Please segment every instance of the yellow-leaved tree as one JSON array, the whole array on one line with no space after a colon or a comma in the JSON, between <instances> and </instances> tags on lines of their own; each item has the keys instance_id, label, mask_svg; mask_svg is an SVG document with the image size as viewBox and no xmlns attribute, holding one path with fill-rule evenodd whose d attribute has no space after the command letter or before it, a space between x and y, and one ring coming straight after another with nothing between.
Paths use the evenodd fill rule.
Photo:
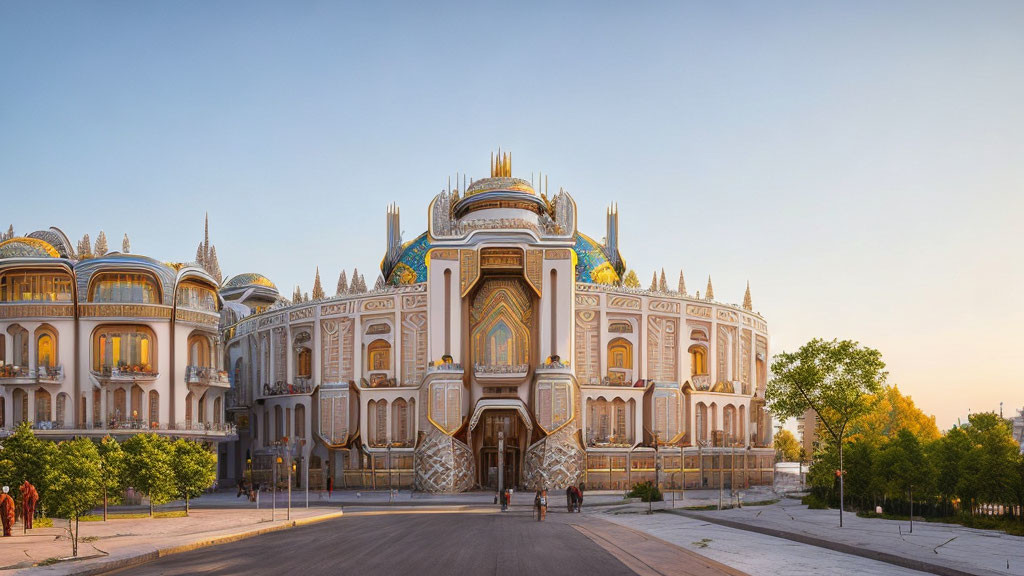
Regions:
<instances>
[{"instance_id":1,"label":"yellow-leaved tree","mask_svg":"<svg viewBox=\"0 0 1024 576\"><path fill-rule=\"evenodd\" d=\"M940 438L940 433L935 421L935 417L924 413L915 405L911 397L900 392L897 385L886 386L878 393L869 398L871 408L865 413L859 416L850 423L850 441L867 441L878 448L886 439L895 438L901 430L907 430L923 442L929 442Z\"/></svg>"}]
</instances>

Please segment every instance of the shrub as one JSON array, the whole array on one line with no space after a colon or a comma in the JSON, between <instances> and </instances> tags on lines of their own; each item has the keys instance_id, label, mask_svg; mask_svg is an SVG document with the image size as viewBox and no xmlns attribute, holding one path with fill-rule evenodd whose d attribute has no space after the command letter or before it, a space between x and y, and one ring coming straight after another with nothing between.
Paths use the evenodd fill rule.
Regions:
<instances>
[{"instance_id":1,"label":"shrub","mask_svg":"<svg viewBox=\"0 0 1024 576\"><path fill-rule=\"evenodd\" d=\"M663 501L663 496L660 490L650 481L646 481L641 483L635 484L631 490L626 495L627 498L640 498L642 502Z\"/></svg>"},{"instance_id":2,"label":"shrub","mask_svg":"<svg viewBox=\"0 0 1024 576\"><path fill-rule=\"evenodd\" d=\"M814 494L809 494L801 499L802 504L807 505L809 509L821 510L828 509L828 505L826 501L820 497Z\"/></svg>"}]
</instances>

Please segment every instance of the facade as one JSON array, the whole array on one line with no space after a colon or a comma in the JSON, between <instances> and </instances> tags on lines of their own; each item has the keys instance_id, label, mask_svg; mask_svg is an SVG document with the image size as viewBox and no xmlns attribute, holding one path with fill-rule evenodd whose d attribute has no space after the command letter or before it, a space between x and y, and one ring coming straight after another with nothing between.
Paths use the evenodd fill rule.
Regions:
<instances>
[{"instance_id":1,"label":"facade","mask_svg":"<svg viewBox=\"0 0 1024 576\"><path fill-rule=\"evenodd\" d=\"M88 244L75 248L59 228L51 228L0 242L0 437L24 421L30 422L38 435L55 439L77 436L124 436L141 431L220 442L236 438L234 426L225 421L225 404L231 381L220 367L222 357L218 329L221 308L217 280L205 269L196 265L164 263L144 256L115 252L94 255Z\"/></svg>"},{"instance_id":2,"label":"facade","mask_svg":"<svg viewBox=\"0 0 1024 576\"><path fill-rule=\"evenodd\" d=\"M413 486L424 491L451 492L497 486L499 475L506 486L557 488L582 481L592 488L622 489L642 480L657 480L669 488L770 483L773 475L772 423L764 402L769 345L766 321L750 305L749 287L743 306L715 302L710 281L704 298L668 289L664 282L648 291L624 286L625 264L618 250L618 212L608 210L606 237L601 244L577 229L577 204L564 190L550 198L526 180L512 177L510 157L492 158L490 178L473 181L463 190L444 190L428 204L428 231L403 243L397 206L387 208L387 250L381 264L382 281L372 291L342 289L333 297L320 299L319 277L311 300L283 302L273 283L257 273L231 276L221 288L224 361L232 381L226 410L238 427L239 441L223 448L230 479L249 470L256 482L269 482L277 457L283 455L279 478L294 461L297 486L321 487L329 476L337 487Z\"/></svg>"}]
</instances>

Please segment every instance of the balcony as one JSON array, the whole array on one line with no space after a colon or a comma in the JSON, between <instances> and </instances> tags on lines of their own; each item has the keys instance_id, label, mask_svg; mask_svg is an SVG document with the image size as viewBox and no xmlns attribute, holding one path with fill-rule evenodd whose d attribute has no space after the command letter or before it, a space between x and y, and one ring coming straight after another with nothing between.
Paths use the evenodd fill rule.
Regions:
<instances>
[{"instance_id":1,"label":"balcony","mask_svg":"<svg viewBox=\"0 0 1024 576\"><path fill-rule=\"evenodd\" d=\"M539 364L536 368L537 373L553 373L557 374L560 373L567 374L571 373L571 368L569 362L563 362L558 359L553 359L549 362Z\"/></svg>"},{"instance_id":2,"label":"balcony","mask_svg":"<svg viewBox=\"0 0 1024 576\"><path fill-rule=\"evenodd\" d=\"M711 387L711 379L710 374L697 374L692 376L691 377L691 383L694 389L698 391L710 391Z\"/></svg>"},{"instance_id":3,"label":"balcony","mask_svg":"<svg viewBox=\"0 0 1024 576\"><path fill-rule=\"evenodd\" d=\"M64 378L64 374L62 366L49 367L45 366L41 366L36 370L31 370L26 366L0 365L0 384L7 385L48 384L54 384L63 382Z\"/></svg>"},{"instance_id":4,"label":"balcony","mask_svg":"<svg viewBox=\"0 0 1024 576\"><path fill-rule=\"evenodd\" d=\"M525 378L529 372L529 364L511 365L498 364L500 365L474 364L474 375L477 380L515 380Z\"/></svg>"},{"instance_id":5,"label":"balcony","mask_svg":"<svg viewBox=\"0 0 1024 576\"><path fill-rule=\"evenodd\" d=\"M461 363L447 362L449 363L442 363L428 364L427 369L427 374L442 373L456 373L461 374L464 370Z\"/></svg>"},{"instance_id":6,"label":"balcony","mask_svg":"<svg viewBox=\"0 0 1024 576\"><path fill-rule=\"evenodd\" d=\"M230 388L230 380L226 371L217 370L216 368L190 365L186 367L185 379L187 384L207 386L222 388Z\"/></svg>"},{"instance_id":7,"label":"balcony","mask_svg":"<svg viewBox=\"0 0 1024 576\"><path fill-rule=\"evenodd\" d=\"M99 438L109 435L120 435L149 432L165 436L222 441L237 439L237 428L234 424L220 423L180 422L172 426L156 423L147 424L137 419L111 419L106 425L95 423L89 428L76 428L71 424L61 424L57 422L37 422L32 424L33 431L37 436L57 438L80 437L90 437ZM7 437L15 431L14 427L0 428L0 438Z\"/></svg>"},{"instance_id":8,"label":"balcony","mask_svg":"<svg viewBox=\"0 0 1024 576\"><path fill-rule=\"evenodd\" d=\"M310 379L302 378L297 378L295 383L287 383L279 381L273 385L267 384L263 384L260 397L269 397L293 395L308 395L312 393L314 387Z\"/></svg>"},{"instance_id":9,"label":"balcony","mask_svg":"<svg viewBox=\"0 0 1024 576\"><path fill-rule=\"evenodd\" d=\"M131 366L125 365L114 368L105 367L100 371L92 371L92 375L101 383L121 383L150 382L154 381L159 377L159 373L154 371L150 370L148 366Z\"/></svg>"}]
</instances>

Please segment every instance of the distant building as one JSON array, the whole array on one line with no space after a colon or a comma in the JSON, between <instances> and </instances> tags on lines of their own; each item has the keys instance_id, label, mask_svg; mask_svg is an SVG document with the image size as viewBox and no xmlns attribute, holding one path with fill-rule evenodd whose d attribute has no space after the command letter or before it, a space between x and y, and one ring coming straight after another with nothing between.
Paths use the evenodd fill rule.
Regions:
<instances>
[{"instance_id":1,"label":"distant building","mask_svg":"<svg viewBox=\"0 0 1024 576\"><path fill-rule=\"evenodd\" d=\"M1024 408L1017 410L1017 416L1010 419L1012 423L1014 439L1018 442L1021 448L1021 453L1024 453Z\"/></svg>"}]
</instances>

